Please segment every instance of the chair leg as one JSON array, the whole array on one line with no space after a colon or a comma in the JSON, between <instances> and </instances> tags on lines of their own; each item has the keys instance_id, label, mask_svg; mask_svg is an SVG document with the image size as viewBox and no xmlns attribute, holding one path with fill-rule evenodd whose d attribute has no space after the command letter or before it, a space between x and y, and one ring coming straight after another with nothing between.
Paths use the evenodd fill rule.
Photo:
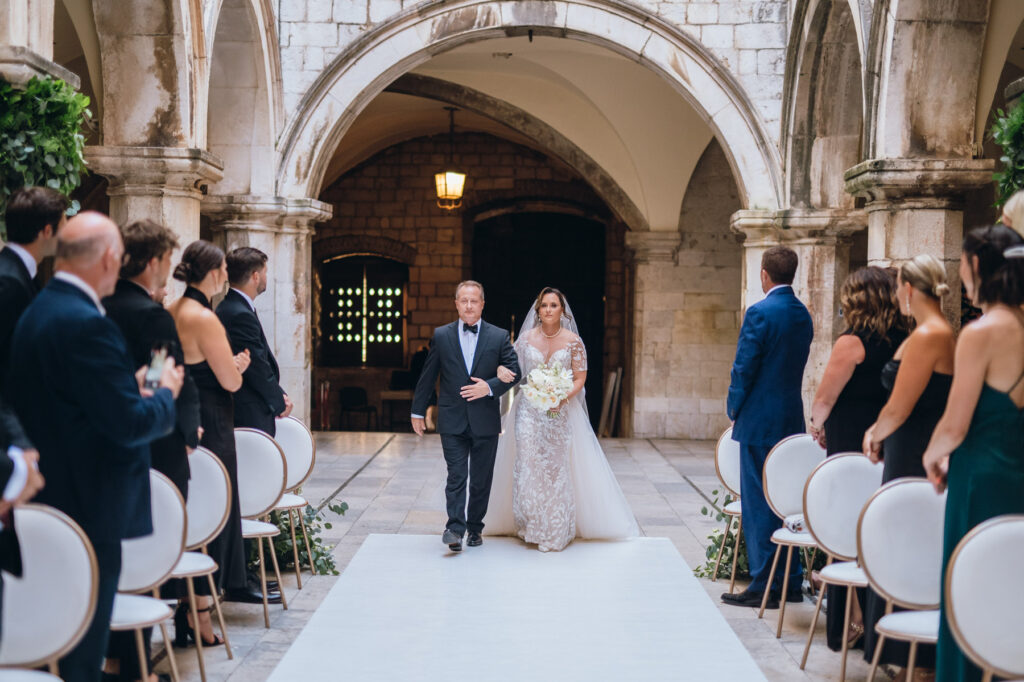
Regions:
<instances>
[{"instance_id":1,"label":"chair leg","mask_svg":"<svg viewBox=\"0 0 1024 682\"><path fill-rule=\"evenodd\" d=\"M171 670L171 674L173 682L180 682L180 678L175 657L165 622L161 622L159 626L163 637L165 650Z\"/></svg>"},{"instance_id":2,"label":"chair leg","mask_svg":"<svg viewBox=\"0 0 1024 682\"><path fill-rule=\"evenodd\" d=\"M207 574L208 581L211 595L213 595L213 605L216 611L221 632L222 639L224 640L225 650L229 660L234 659L225 625L220 599L216 596L217 592L212 574Z\"/></svg>"},{"instance_id":3,"label":"chair leg","mask_svg":"<svg viewBox=\"0 0 1024 682\"><path fill-rule=\"evenodd\" d=\"M279 586L279 590L281 597L282 606L284 610L288 609L285 593L283 580L282 580L275 551L273 549L273 541L271 537L267 537L267 542L270 549L270 557L273 565L275 576Z\"/></svg>"},{"instance_id":4,"label":"chair leg","mask_svg":"<svg viewBox=\"0 0 1024 682\"><path fill-rule=\"evenodd\" d=\"M917 645L917 641L911 641L910 645L907 676L906 678L908 681L913 680L916 665Z\"/></svg>"},{"instance_id":5,"label":"chair leg","mask_svg":"<svg viewBox=\"0 0 1024 682\"><path fill-rule=\"evenodd\" d=\"M759 613L758 618L763 618L764 613L774 579L775 573L782 548L782 545L777 545L777 549L773 560L766 586L764 591Z\"/></svg>"},{"instance_id":6,"label":"chair leg","mask_svg":"<svg viewBox=\"0 0 1024 682\"><path fill-rule=\"evenodd\" d=\"M203 645L197 604L197 600L194 587L194 578L188 577L186 582L191 614L193 618L194 639L196 647L201 679L206 682L205 665L203 650Z\"/></svg>"},{"instance_id":7,"label":"chair leg","mask_svg":"<svg viewBox=\"0 0 1024 682\"><path fill-rule=\"evenodd\" d=\"M879 633L875 646L875 650L872 659L871 667L867 682L874 682L875 676L879 662L882 649L885 643L885 636Z\"/></svg>"},{"instance_id":8,"label":"chair leg","mask_svg":"<svg viewBox=\"0 0 1024 682\"><path fill-rule=\"evenodd\" d=\"M717 580L720 564L729 535L729 531L732 524L732 517L727 517L727 523L717 556L711 582L716 582Z\"/></svg>"},{"instance_id":9,"label":"chair leg","mask_svg":"<svg viewBox=\"0 0 1024 682\"><path fill-rule=\"evenodd\" d=\"M260 565L260 570L261 586L263 601L263 605L265 620L265 628L269 629L269 613L267 589L266 576L266 568L263 545L262 538L257 538L258 554ZM282 587L279 582L279 587L284 588Z\"/></svg>"},{"instance_id":10,"label":"chair leg","mask_svg":"<svg viewBox=\"0 0 1024 682\"><path fill-rule=\"evenodd\" d=\"M814 614L811 622L805 647L800 666L801 671L805 668L806 663L818 620L823 600L826 584L823 582L819 592Z\"/></svg>"},{"instance_id":11,"label":"chair leg","mask_svg":"<svg viewBox=\"0 0 1024 682\"><path fill-rule=\"evenodd\" d=\"M146 658L142 629L138 628L134 630L137 650L139 658L139 667L141 675L141 679L148 680L149 676L148 667L148 662Z\"/></svg>"},{"instance_id":12,"label":"chair leg","mask_svg":"<svg viewBox=\"0 0 1024 682\"><path fill-rule=\"evenodd\" d=\"M316 571L314 561L313 554L311 546L304 521L304 510L298 510L297 514L302 532L307 552L311 575L316 575Z\"/></svg>"},{"instance_id":13,"label":"chair leg","mask_svg":"<svg viewBox=\"0 0 1024 682\"><path fill-rule=\"evenodd\" d=\"M738 554L740 538L742 537L742 516L739 516L738 526L737 531L734 537L734 552L730 583L729 594L734 593L735 584L738 562Z\"/></svg>"},{"instance_id":14,"label":"chair leg","mask_svg":"<svg viewBox=\"0 0 1024 682\"><path fill-rule=\"evenodd\" d=\"M294 510L288 508L287 512L293 551L293 557L298 589L302 590L301 573L301 568L299 560L299 555L296 538L293 513Z\"/></svg>"},{"instance_id":15,"label":"chair leg","mask_svg":"<svg viewBox=\"0 0 1024 682\"><path fill-rule=\"evenodd\" d=\"M982 682L991 682L994 674L992 670L987 669L983 674Z\"/></svg>"},{"instance_id":16,"label":"chair leg","mask_svg":"<svg viewBox=\"0 0 1024 682\"><path fill-rule=\"evenodd\" d=\"M851 617L852 601L854 591L853 587L847 586L844 617L844 627L842 636L841 661L840 682L845 682L848 652L849 647L848 642L849 640L848 635Z\"/></svg>"},{"instance_id":17,"label":"chair leg","mask_svg":"<svg viewBox=\"0 0 1024 682\"><path fill-rule=\"evenodd\" d=\"M786 599L788 592L789 575L792 561L793 547L789 546L787 549L787 553L785 567L785 572L780 600L780 606L778 620L776 637L780 639L782 630L786 605Z\"/></svg>"}]
</instances>

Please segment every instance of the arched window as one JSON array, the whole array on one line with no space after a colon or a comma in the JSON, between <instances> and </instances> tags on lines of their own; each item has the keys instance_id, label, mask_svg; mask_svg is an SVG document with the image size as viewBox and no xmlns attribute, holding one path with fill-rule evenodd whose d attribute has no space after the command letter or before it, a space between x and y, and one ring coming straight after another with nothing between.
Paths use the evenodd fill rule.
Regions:
<instances>
[{"instance_id":1,"label":"arched window","mask_svg":"<svg viewBox=\"0 0 1024 682\"><path fill-rule=\"evenodd\" d=\"M406 317L405 305L409 271L407 265L390 259L372 256L340 256L324 261L321 266L321 322L323 366L364 366L403 367L407 342L405 325Z\"/></svg>"}]
</instances>

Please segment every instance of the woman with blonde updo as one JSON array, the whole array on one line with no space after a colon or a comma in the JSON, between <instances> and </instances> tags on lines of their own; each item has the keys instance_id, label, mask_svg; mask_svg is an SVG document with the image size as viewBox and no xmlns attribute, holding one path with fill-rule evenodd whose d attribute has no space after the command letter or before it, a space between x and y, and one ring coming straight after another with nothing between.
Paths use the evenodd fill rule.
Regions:
<instances>
[{"instance_id":1,"label":"woman with blonde updo","mask_svg":"<svg viewBox=\"0 0 1024 682\"><path fill-rule=\"evenodd\" d=\"M902 313L913 317L916 324L914 330L883 369L881 382L891 393L878 418L864 435L863 450L873 461L884 461L883 483L902 477L925 477L922 455L945 408L953 378L955 347L955 333L941 310L941 299L950 292L943 264L931 255L920 255L899 266L897 282L897 299ZM865 656L870 662L877 640L874 625L884 613L885 601L869 589L865 612ZM889 640L880 654L880 662L900 666L907 662L909 650L907 645ZM919 672L933 666L935 646L921 646L918 650Z\"/></svg>"}]
</instances>

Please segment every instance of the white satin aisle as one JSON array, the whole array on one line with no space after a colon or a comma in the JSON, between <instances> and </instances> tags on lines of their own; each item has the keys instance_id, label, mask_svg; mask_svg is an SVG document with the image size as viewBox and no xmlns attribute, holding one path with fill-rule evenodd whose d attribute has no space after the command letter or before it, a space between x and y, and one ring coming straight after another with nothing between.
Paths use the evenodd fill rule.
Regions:
<instances>
[{"instance_id":1,"label":"white satin aisle","mask_svg":"<svg viewBox=\"0 0 1024 682\"><path fill-rule=\"evenodd\" d=\"M541 553L512 538L486 538L483 547L464 549L460 556L446 553L437 536L399 535L370 535L270 677L273 682L440 680L467 679L493 681L548 680L571 681L630 680L762 680L766 679L670 541L664 538L638 538L614 542L576 540L562 552Z\"/></svg>"}]
</instances>

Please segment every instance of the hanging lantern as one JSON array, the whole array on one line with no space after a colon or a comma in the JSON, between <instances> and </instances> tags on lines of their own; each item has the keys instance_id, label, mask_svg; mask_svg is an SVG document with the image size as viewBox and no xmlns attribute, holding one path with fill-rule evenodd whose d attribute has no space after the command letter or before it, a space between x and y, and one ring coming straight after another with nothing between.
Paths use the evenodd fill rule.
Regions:
<instances>
[{"instance_id":1,"label":"hanging lantern","mask_svg":"<svg viewBox=\"0 0 1024 682\"><path fill-rule=\"evenodd\" d=\"M454 115L455 107L445 107L449 113L449 155L447 169L435 174L435 182L437 197L437 205L444 210L453 210L459 208L462 204L462 198L465 185L466 174L453 169L454 123Z\"/></svg>"}]
</instances>

